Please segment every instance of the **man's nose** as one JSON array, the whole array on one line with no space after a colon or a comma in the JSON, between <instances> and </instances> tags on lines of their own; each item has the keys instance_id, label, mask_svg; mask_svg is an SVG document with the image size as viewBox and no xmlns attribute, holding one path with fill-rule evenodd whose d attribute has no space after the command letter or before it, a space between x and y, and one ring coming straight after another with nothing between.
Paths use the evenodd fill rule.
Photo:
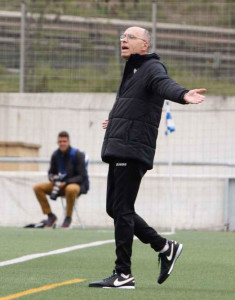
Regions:
<instances>
[{"instance_id":1,"label":"man's nose","mask_svg":"<svg viewBox=\"0 0 235 300\"><path fill-rule=\"evenodd\" d=\"M121 43L121 47L123 46L127 46L125 45L129 42L127 41L122 41Z\"/></svg>"}]
</instances>

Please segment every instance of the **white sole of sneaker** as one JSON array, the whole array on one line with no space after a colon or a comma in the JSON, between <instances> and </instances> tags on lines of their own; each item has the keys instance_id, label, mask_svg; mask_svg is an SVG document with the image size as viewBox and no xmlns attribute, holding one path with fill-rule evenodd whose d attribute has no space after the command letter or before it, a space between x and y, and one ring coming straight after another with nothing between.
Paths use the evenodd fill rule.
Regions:
<instances>
[{"instance_id":1,"label":"white sole of sneaker","mask_svg":"<svg viewBox=\"0 0 235 300\"><path fill-rule=\"evenodd\" d=\"M173 262L170 269L169 268L168 275L170 275L174 267L174 265L176 261L180 255L182 251L183 247L183 244L180 244L178 248Z\"/></svg>"},{"instance_id":2,"label":"white sole of sneaker","mask_svg":"<svg viewBox=\"0 0 235 300\"><path fill-rule=\"evenodd\" d=\"M123 286L119 287L104 287L102 288L109 289L135 289L135 286Z\"/></svg>"}]
</instances>

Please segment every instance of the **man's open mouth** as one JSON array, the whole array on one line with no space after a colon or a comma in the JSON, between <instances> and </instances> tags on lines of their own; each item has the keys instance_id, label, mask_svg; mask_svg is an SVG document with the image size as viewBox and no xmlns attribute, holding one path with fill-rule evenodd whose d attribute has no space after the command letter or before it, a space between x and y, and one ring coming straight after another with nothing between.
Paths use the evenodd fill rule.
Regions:
<instances>
[{"instance_id":1,"label":"man's open mouth","mask_svg":"<svg viewBox=\"0 0 235 300\"><path fill-rule=\"evenodd\" d=\"M128 50L130 48L128 46L124 46L124 45L120 48L123 50Z\"/></svg>"}]
</instances>

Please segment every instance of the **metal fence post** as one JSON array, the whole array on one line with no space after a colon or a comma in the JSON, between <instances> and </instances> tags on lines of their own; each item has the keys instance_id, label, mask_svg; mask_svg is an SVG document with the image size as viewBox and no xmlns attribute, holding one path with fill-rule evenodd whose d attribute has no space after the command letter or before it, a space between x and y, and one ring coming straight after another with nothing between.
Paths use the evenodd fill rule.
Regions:
<instances>
[{"instance_id":1,"label":"metal fence post","mask_svg":"<svg viewBox=\"0 0 235 300\"><path fill-rule=\"evenodd\" d=\"M21 4L21 23L20 42L20 93L24 93L25 83L25 41L26 15L26 5L23 1Z\"/></svg>"},{"instance_id":2,"label":"metal fence post","mask_svg":"<svg viewBox=\"0 0 235 300\"><path fill-rule=\"evenodd\" d=\"M224 223L224 231L228 231L229 229L229 218L228 214L229 198L229 180L227 177L224 182L225 186L224 191L224 203L223 207L224 211L223 217Z\"/></svg>"},{"instance_id":3,"label":"metal fence post","mask_svg":"<svg viewBox=\"0 0 235 300\"><path fill-rule=\"evenodd\" d=\"M235 231L235 178L232 178L232 177L228 179L228 204L227 208L228 214L227 219L228 217L227 228L230 231Z\"/></svg>"},{"instance_id":4,"label":"metal fence post","mask_svg":"<svg viewBox=\"0 0 235 300\"><path fill-rule=\"evenodd\" d=\"M158 3L154 2L152 4L152 52L155 52L156 50L156 33L157 17L157 4Z\"/></svg>"}]
</instances>

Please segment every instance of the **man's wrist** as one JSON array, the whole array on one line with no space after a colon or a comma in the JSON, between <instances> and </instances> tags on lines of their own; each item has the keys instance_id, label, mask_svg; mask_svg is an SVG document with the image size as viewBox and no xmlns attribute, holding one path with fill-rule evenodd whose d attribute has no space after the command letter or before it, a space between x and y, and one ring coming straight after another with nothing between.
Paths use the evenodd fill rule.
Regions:
<instances>
[{"instance_id":1,"label":"man's wrist","mask_svg":"<svg viewBox=\"0 0 235 300\"><path fill-rule=\"evenodd\" d=\"M186 104L190 104L189 103L186 99L187 95L189 91L188 90L186 91L182 94L182 99Z\"/></svg>"}]
</instances>

